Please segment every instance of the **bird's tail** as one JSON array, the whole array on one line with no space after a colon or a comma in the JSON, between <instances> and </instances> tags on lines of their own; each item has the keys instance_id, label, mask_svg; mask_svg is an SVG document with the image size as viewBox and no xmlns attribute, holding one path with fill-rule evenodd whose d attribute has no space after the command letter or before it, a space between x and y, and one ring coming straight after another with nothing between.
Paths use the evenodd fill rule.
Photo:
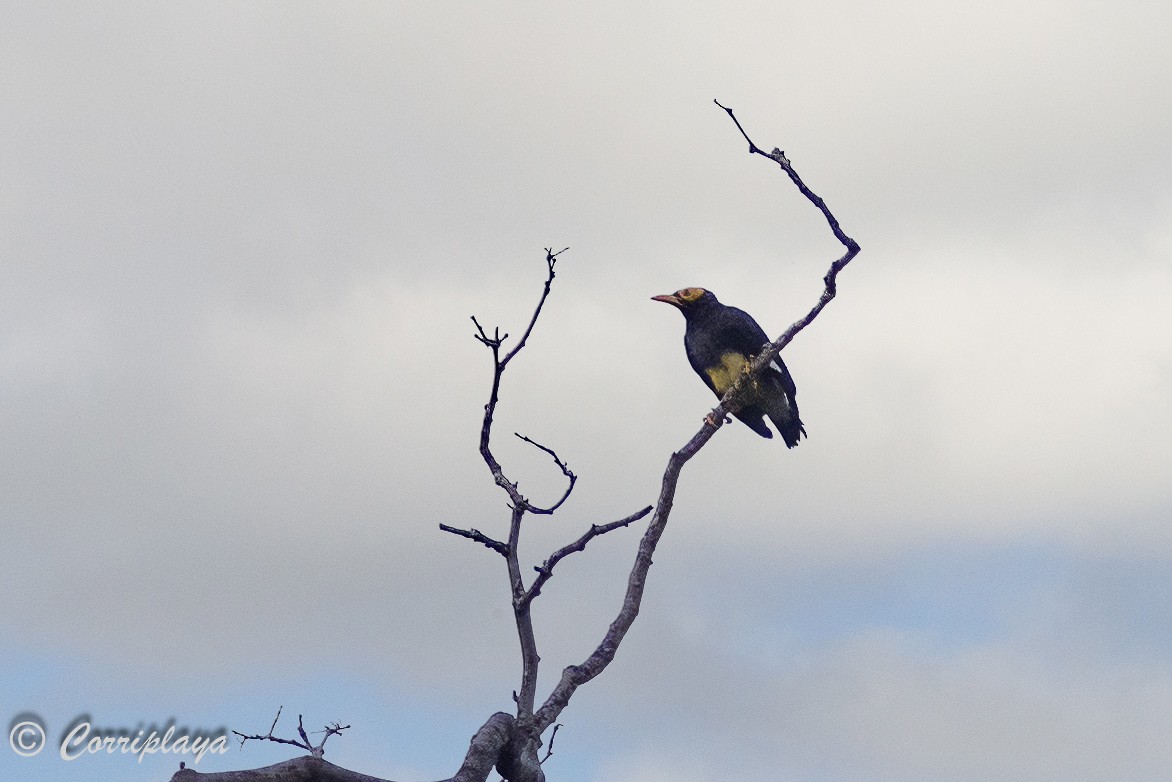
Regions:
<instances>
[{"instance_id":1,"label":"bird's tail","mask_svg":"<svg viewBox=\"0 0 1172 782\"><path fill-rule=\"evenodd\" d=\"M799 439L807 434L799 417L796 403L792 398L782 395L771 404L766 411L768 416L782 437L787 447L792 448L798 445Z\"/></svg>"}]
</instances>

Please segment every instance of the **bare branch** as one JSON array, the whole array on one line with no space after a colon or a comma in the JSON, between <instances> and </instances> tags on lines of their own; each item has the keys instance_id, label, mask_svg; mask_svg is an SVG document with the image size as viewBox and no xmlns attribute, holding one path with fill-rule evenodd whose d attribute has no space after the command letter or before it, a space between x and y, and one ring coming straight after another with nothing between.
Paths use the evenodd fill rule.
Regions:
<instances>
[{"instance_id":1,"label":"bare branch","mask_svg":"<svg viewBox=\"0 0 1172 782\"><path fill-rule=\"evenodd\" d=\"M514 699L518 707L517 716L522 728L527 730L530 723L535 703L537 678L540 657L538 653L529 602L525 600L526 592L521 572L518 552L521 526L525 511L521 506L514 506L510 523L509 554L506 558L512 594L513 609L522 658L522 677L519 694Z\"/></svg>"},{"instance_id":2,"label":"bare branch","mask_svg":"<svg viewBox=\"0 0 1172 782\"><path fill-rule=\"evenodd\" d=\"M322 732L324 734L322 740L318 746L324 749L324 745L329 736L334 735L340 735L342 731L350 728L350 725L341 726L339 722L335 722L330 725L325 726Z\"/></svg>"},{"instance_id":3,"label":"bare branch","mask_svg":"<svg viewBox=\"0 0 1172 782\"><path fill-rule=\"evenodd\" d=\"M653 510L653 506L648 506L620 520L601 525L592 525L590 529L575 541L554 552L542 565L534 568L538 575L524 597L526 601L530 602L540 593L542 588L552 575L553 567L571 553L583 551L587 543L594 538L600 536L616 529L623 528L644 517Z\"/></svg>"},{"instance_id":4,"label":"bare branch","mask_svg":"<svg viewBox=\"0 0 1172 782\"><path fill-rule=\"evenodd\" d=\"M311 747L309 740L304 728L301 715L299 715L298 731L306 747Z\"/></svg>"},{"instance_id":5,"label":"bare branch","mask_svg":"<svg viewBox=\"0 0 1172 782\"><path fill-rule=\"evenodd\" d=\"M276 714L268 732L267 737L271 738L273 730L275 729L276 725L279 720L280 715L283 710L283 705L279 706L277 714ZM242 740L242 746L243 744L243 738Z\"/></svg>"},{"instance_id":6,"label":"bare branch","mask_svg":"<svg viewBox=\"0 0 1172 782\"><path fill-rule=\"evenodd\" d=\"M858 244L843 232L837 220L825 204L823 200L811 191L800 178L786 157L784 152L777 148L767 154L750 139L731 108L724 106L714 99L715 104L726 112L736 125L750 146L750 154L759 154L776 162L794 183L802 194L822 212L835 236L848 249L848 255L834 264L826 277L835 276L860 250ZM833 288L832 281L823 279Z\"/></svg>"},{"instance_id":7,"label":"bare branch","mask_svg":"<svg viewBox=\"0 0 1172 782\"><path fill-rule=\"evenodd\" d=\"M525 331L518 343L505 357L501 363L503 368L525 345L532 332L546 300L548 298L555 275L556 258L570 248L566 247L555 253L550 248L546 248L546 258L548 273L542 294Z\"/></svg>"},{"instance_id":8,"label":"bare branch","mask_svg":"<svg viewBox=\"0 0 1172 782\"><path fill-rule=\"evenodd\" d=\"M555 464L568 479L568 485L562 497L553 505L548 508L541 508L528 504L528 511L540 515L551 515L568 499L578 478L559 457L553 450L527 437L515 432L516 437L532 445L551 456Z\"/></svg>"},{"instance_id":9,"label":"bare branch","mask_svg":"<svg viewBox=\"0 0 1172 782\"><path fill-rule=\"evenodd\" d=\"M308 755L301 756L272 765L254 769L218 772L199 772L192 768L182 768L171 777L170 782L392 782L387 780L359 773L334 765L323 759ZM477 782L487 780L487 772L485 777Z\"/></svg>"},{"instance_id":10,"label":"bare branch","mask_svg":"<svg viewBox=\"0 0 1172 782\"><path fill-rule=\"evenodd\" d=\"M242 747L247 740L259 740L291 745L307 750L313 757L320 758L324 756L324 744L331 735L339 734L350 726L341 726L338 722L325 726L323 739L316 745L312 744L304 728L302 714L298 719L298 733L301 739L300 741L282 738L272 735L284 706L280 706L267 735L246 735L235 730L231 731L240 738L240 743Z\"/></svg>"},{"instance_id":11,"label":"bare branch","mask_svg":"<svg viewBox=\"0 0 1172 782\"><path fill-rule=\"evenodd\" d=\"M526 328L517 344L501 358L500 352L507 334L502 336L498 328L494 328L493 336L489 337L486 331L476 318L471 317L477 329L476 339L491 349L493 356L493 382L482 423L479 450L497 485L504 489L513 505L543 513L542 509L534 509L518 490L516 483L510 482L504 474L503 469L492 453L490 446L492 423L499 397L501 378L508 364L525 346L550 293L555 274L556 260L568 247L555 253L551 248L546 248L547 277L537 304Z\"/></svg>"},{"instance_id":12,"label":"bare branch","mask_svg":"<svg viewBox=\"0 0 1172 782\"><path fill-rule=\"evenodd\" d=\"M485 405L480 436L479 451L495 482L509 496L511 512L508 542L502 543L472 530L466 531L449 528L444 530L475 540L505 555L511 589L514 615L522 657L522 677L519 691L515 696L517 715L500 770L503 775L518 782L543 780L537 753L540 742L540 731L533 731L533 715L539 661L531 613L518 556L521 524L526 512L549 515L561 506L569 496L576 482L576 476L553 450L521 435L517 436L550 455L569 483L562 497L550 508L541 508L530 503L520 492L516 483L509 480L492 452L490 443L494 416L499 399L502 376L508 365L526 345L552 289L557 259L566 249L556 252L546 247L547 276L541 294L525 329L515 346L502 356L504 338L496 328L491 337L479 321L473 318L477 331L475 338L491 350L493 358L493 379L488 401Z\"/></svg>"},{"instance_id":13,"label":"bare branch","mask_svg":"<svg viewBox=\"0 0 1172 782\"><path fill-rule=\"evenodd\" d=\"M552 732L550 736L546 754L540 761L543 764L552 755L555 738L558 731L562 725L561 723L556 723L553 727Z\"/></svg>"},{"instance_id":14,"label":"bare branch","mask_svg":"<svg viewBox=\"0 0 1172 782\"><path fill-rule=\"evenodd\" d=\"M319 757L307 755L270 766L249 770L203 773L190 768L182 768L172 776L170 782L386 782L390 781L348 770L332 764ZM511 741L514 733L515 719L507 713L496 712L480 727L472 739L462 765L456 774L443 782L485 782Z\"/></svg>"},{"instance_id":15,"label":"bare branch","mask_svg":"<svg viewBox=\"0 0 1172 782\"><path fill-rule=\"evenodd\" d=\"M503 556L508 556L509 550L508 545L487 536L475 529L465 530L449 526L441 523L438 527L443 531L467 538L479 543L497 552Z\"/></svg>"},{"instance_id":16,"label":"bare branch","mask_svg":"<svg viewBox=\"0 0 1172 782\"><path fill-rule=\"evenodd\" d=\"M750 154L758 153L759 154L764 154L754 143L750 138L735 116L730 108L724 106L714 99L714 103L719 107L728 113L749 145L749 150Z\"/></svg>"},{"instance_id":17,"label":"bare branch","mask_svg":"<svg viewBox=\"0 0 1172 782\"><path fill-rule=\"evenodd\" d=\"M508 334L501 335L499 331L499 327L494 327L494 336L490 338L474 315L470 317L479 332L474 336L474 338L491 348L499 348L504 340L508 338Z\"/></svg>"}]
</instances>

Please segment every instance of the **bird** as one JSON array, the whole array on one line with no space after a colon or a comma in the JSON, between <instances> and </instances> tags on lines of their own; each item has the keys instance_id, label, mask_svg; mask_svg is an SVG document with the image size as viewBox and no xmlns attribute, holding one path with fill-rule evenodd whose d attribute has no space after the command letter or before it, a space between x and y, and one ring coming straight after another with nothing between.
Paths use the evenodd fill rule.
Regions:
<instances>
[{"instance_id":1,"label":"bird","mask_svg":"<svg viewBox=\"0 0 1172 782\"><path fill-rule=\"evenodd\" d=\"M690 286L671 294L652 296L652 300L667 303L679 309L686 321L684 345L689 364L717 397L721 398L746 369L750 361L770 341L758 323L747 312L721 303L710 290ZM793 448L806 433L798 413L795 384L784 362L778 355L762 372L747 393L746 402L733 415L765 439L774 436L764 420L767 415L789 448Z\"/></svg>"}]
</instances>

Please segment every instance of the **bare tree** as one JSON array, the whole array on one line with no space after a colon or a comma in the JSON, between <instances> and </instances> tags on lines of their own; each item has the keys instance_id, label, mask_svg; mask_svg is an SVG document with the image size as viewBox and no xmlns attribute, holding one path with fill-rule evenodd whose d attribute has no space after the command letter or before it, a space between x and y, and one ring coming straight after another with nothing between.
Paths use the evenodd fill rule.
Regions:
<instances>
[{"instance_id":1,"label":"bare tree","mask_svg":"<svg viewBox=\"0 0 1172 782\"><path fill-rule=\"evenodd\" d=\"M518 556L521 533L527 515L551 515L569 498L577 478L554 450L520 434L514 435L548 455L567 481L562 497L546 508L534 504L521 494L517 482L510 480L491 450L493 424L504 372L524 348L550 295L560 251L546 250L547 274L542 292L522 336L506 350L508 336L495 327L490 334L473 316L477 339L492 353L493 377L481 427L479 451L494 480L508 496L511 516L507 540L497 540L477 530L440 525L442 530L483 545L504 558L512 593L512 605L522 658L521 688L513 693L515 713L498 712L489 717L473 737L460 769L445 782L485 782L494 767L507 782L545 782L540 755L543 734L552 727L548 758L559 717L578 688L601 674L608 666L638 614L653 554L670 518L677 484L683 467L726 422L726 413L735 412L754 379L801 330L805 329L835 296L837 275L859 252L859 245L845 234L824 201L806 186L780 148L767 153L753 143L731 110L714 101L732 120L749 145L749 152L773 160L812 204L820 210L846 252L829 266L820 300L806 313L760 351L687 443L669 457L656 503L611 522L593 525L573 541L549 555L527 583ZM556 566L569 555L583 551L592 539L643 520L650 513L651 517L638 546L621 607L597 646L582 662L567 666L551 692L537 705L537 677L540 661L530 608L550 579ZM183 768L172 777L172 782L388 782L333 765L322 759L325 739L345 728L329 725L320 745L311 744L299 718L300 741L273 737L276 720L267 735L240 736L244 739L272 740L301 747L311 754L263 768L206 774Z\"/></svg>"}]
</instances>

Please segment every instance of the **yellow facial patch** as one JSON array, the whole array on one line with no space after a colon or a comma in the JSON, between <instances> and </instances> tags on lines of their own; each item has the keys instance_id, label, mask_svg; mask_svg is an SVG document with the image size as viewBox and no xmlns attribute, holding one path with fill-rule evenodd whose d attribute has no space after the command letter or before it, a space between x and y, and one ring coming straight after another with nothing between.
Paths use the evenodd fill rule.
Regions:
<instances>
[{"instance_id":1,"label":"yellow facial patch","mask_svg":"<svg viewBox=\"0 0 1172 782\"><path fill-rule=\"evenodd\" d=\"M734 352L727 352L722 355L720 364L706 369L706 373L711 380L717 392L723 396L735 381L740 377L748 363L748 358L742 354Z\"/></svg>"}]
</instances>

